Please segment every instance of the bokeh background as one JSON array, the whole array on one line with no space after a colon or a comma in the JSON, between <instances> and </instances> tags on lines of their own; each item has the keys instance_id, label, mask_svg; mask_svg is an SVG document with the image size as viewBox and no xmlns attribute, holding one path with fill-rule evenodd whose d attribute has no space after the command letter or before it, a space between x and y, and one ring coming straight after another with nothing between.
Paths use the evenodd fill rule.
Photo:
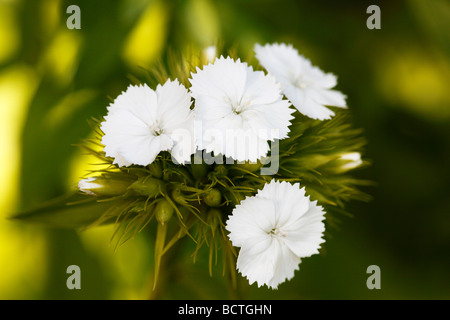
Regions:
<instances>
[{"instance_id":1,"label":"bokeh background","mask_svg":"<svg viewBox=\"0 0 450 320\"><path fill-rule=\"evenodd\" d=\"M45 0L0 0L0 204L0 299L229 299L450 299L450 3L445 0L376 1L214 0L94 0L77 1ZM152 291L152 229L142 233L115 252L109 243L113 228L108 226L83 232L20 223L6 219L12 213L31 207L74 188L91 161L72 145L91 135L87 119L105 115L108 102L128 86L134 76L140 76L170 50L182 50L190 45L201 49L218 43L227 48L233 47L245 61L255 43L290 42L323 70L337 74L339 79L338 89L347 94L355 125L364 129L368 143L364 157L372 161L372 166L353 173L358 177L375 181L378 185L364 189L374 197L370 203L348 203L352 217L342 216L338 227L330 231L324 254L305 259L295 277L274 291L247 285L245 279L239 280L239 291L230 291L218 265L210 278L205 256L193 264L190 253L176 252L177 258L167 267L159 290ZM377 3L381 9L381 30L369 30L366 26L367 6ZM81 30L70 30L66 27L67 7L75 3L81 8ZM66 268L73 263L81 267L81 290L68 290ZM381 270L381 290L369 290L366 286L368 265L378 265Z\"/></svg>"}]
</instances>

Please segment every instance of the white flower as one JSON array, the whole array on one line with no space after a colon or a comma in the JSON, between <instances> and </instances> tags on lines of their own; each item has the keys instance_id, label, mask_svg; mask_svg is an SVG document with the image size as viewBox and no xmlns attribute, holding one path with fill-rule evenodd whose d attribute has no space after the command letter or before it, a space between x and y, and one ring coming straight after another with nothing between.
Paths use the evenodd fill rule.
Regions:
<instances>
[{"instance_id":1,"label":"white flower","mask_svg":"<svg viewBox=\"0 0 450 320\"><path fill-rule=\"evenodd\" d=\"M255 49L256 56L262 66L271 74L272 74L281 85L284 94L301 113L311 118L323 120L328 119L334 116L334 112L325 106L332 106L346 108L346 96L340 92L331 89L337 85L337 80L336 76L330 73L325 73L317 67L312 65L310 61L298 53L298 51L290 45L282 44L267 44L263 46L256 44Z\"/></svg>"},{"instance_id":2,"label":"white flower","mask_svg":"<svg viewBox=\"0 0 450 320\"><path fill-rule=\"evenodd\" d=\"M119 95L108 108L108 114L101 126L103 133L102 142L106 156L114 157L114 162L121 166L128 166L132 164L145 165L151 164L161 151L170 151L176 162L183 163L190 160L190 156L195 150L193 127L194 122L193 113L190 109L191 98L187 89L176 80L172 81L168 80L164 85L158 85L154 91L146 85L134 86L129 86L126 91Z\"/></svg>"},{"instance_id":3,"label":"white flower","mask_svg":"<svg viewBox=\"0 0 450 320\"><path fill-rule=\"evenodd\" d=\"M221 154L239 161L249 160L254 161L266 155L269 149L268 141L286 138L289 131L289 127L293 112L288 101L284 100L279 86L272 77L267 76L261 71L255 71L244 62L222 57L215 59L214 64L208 64L201 70L197 67L197 73L193 73L190 81L192 85L190 89L195 102L194 110L196 118L201 124L201 130L197 138L197 143L200 150L204 149L215 154Z\"/></svg>"},{"instance_id":4,"label":"white flower","mask_svg":"<svg viewBox=\"0 0 450 320\"><path fill-rule=\"evenodd\" d=\"M324 242L322 238L325 227L323 222L324 212L321 207L317 205L317 201L311 201L305 195L305 190L297 183L293 185L287 182L279 182L274 180L269 183L253 197L248 197L236 206L226 224L226 229L230 232L229 237L233 245L240 248L237 264L238 271L248 278L250 284L257 282L258 286L265 285L274 289L281 283L292 278L300 263L302 258L318 253L319 245Z\"/></svg>"}]
</instances>

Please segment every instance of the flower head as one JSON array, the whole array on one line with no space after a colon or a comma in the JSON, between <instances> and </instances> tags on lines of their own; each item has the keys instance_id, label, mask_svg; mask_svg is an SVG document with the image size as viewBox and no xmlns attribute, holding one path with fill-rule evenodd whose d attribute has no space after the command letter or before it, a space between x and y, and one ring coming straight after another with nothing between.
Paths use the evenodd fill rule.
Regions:
<instances>
[{"instance_id":1,"label":"flower head","mask_svg":"<svg viewBox=\"0 0 450 320\"><path fill-rule=\"evenodd\" d=\"M268 141L287 137L293 110L288 102L282 99L282 95L279 86L274 79L266 75L261 71L254 71L252 67L240 61L229 58L220 57L215 60L213 64L208 64L201 70L197 67L197 73L193 73L190 81L192 85L190 89L195 100L195 110L196 118L201 124L201 132L197 142L199 148L215 154L221 154L239 161L249 160L254 161L266 155L269 149Z\"/></svg>"},{"instance_id":2,"label":"flower head","mask_svg":"<svg viewBox=\"0 0 450 320\"><path fill-rule=\"evenodd\" d=\"M311 118L322 120L329 119L334 116L334 112L325 106L332 106L346 108L346 96L340 92L331 89L337 85L337 80L336 76L330 73L325 73L317 67L312 65L310 61L298 53L298 51L290 45L282 44L268 44L264 46L256 44L255 49L256 56L262 66L271 74L272 74L281 85L284 94L301 113Z\"/></svg>"},{"instance_id":3,"label":"flower head","mask_svg":"<svg viewBox=\"0 0 450 320\"><path fill-rule=\"evenodd\" d=\"M170 151L175 160L180 163L188 161L194 150L193 135L193 115L190 109L191 99L187 89L176 80L172 81L168 80L164 85L158 85L154 91L146 85L134 86L129 86L127 90L117 97L113 103L108 107L108 114L101 125L101 129L104 133L101 142L105 146L104 150L106 155L114 158L114 162L121 166L128 166L132 164L145 165L152 163L161 151Z\"/></svg>"},{"instance_id":4,"label":"flower head","mask_svg":"<svg viewBox=\"0 0 450 320\"><path fill-rule=\"evenodd\" d=\"M239 254L237 262L237 269L248 278L250 284L256 281L259 286L266 285L274 289L281 283L292 278L302 258L318 253L319 245L324 242L322 238L325 227L323 222L324 214L322 207L318 206L316 201L310 201L309 197L305 196L305 190L297 183L293 185L287 182L279 182L274 180L269 183L253 197L248 197L236 206L226 225L226 229L230 232L229 237L233 245L241 248Z\"/></svg>"}]
</instances>

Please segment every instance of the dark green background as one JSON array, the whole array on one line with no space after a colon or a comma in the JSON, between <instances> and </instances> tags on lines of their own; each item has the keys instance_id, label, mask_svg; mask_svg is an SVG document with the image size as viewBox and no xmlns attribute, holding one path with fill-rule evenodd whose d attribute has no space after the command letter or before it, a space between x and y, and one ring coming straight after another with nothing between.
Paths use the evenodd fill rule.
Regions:
<instances>
[{"instance_id":1,"label":"dark green background","mask_svg":"<svg viewBox=\"0 0 450 320\"><path fill-rule=\"evenodd\" d=\"M353 217L342 216L338 228L329 230L332 237L326 240L324 254L305 259L295 277L274 291L247 285L245 279L240 280L238 293L230 293L218 265L212 278L208 274L206 256L193 265L187 251L180 248L172 262L166 266L164 284L152 297L164 299L244 298L285 299L450 299L450 96L441 88L448 88L450 64L450 3L443 0L423 1L321 1L267 0L189 1L161 1L167 20L154 34L164 34L154 60L164 56L169 48L176 51L192 45L200 48L215 43L235 48L244 61L251 52L254 43L279 42L291 43L321 69L338 75L338 89L348 95L348 104L354 115L354 125L364 129L368 144L364 156L373 163L371 167L355 172L355 176L374 180L378 186L365 188L374 198L370 203L351 203L347 206ZM28 108L21 138L20 199L16 209L26 208L66 192L70 159L79 152L73 145L89 135L88 117L105 115L109 97L114 97L130 84L130 75L141 76L141 70L123 59L120 53L125 40L146 7L155 5L156 1L121 1L93 0L75 1L81 9L81 30L73 30L82 40L74 76L65 84L39 64L57 31L64 28L68 15L64 10L74 2L58 1L59 24L49 31L44 30L46 19L44 7L49 1L12 1L11 8L19 28L20 45L15 54L0 64L0 71L20 62L39 71L40 82ZM122 283L103 259L102 250L112 252L106 236L97 251L87 250L80 234L72 230L56 230L35 226L14 226L24 233L38 231L45 239L45 263L41 285L25 291L12 288L0 293L0 299L111 299L147 298L142 289L152 278L152 228L120 248L118 254L130 258L121 268L132 277L123 295L118 284ZM94 94L56 125L47 127L45 119L49 112L68 94L84 89L93 90ZM82 272L82 291L67 290L65 268L71 264L80 265ZM381 30L370 30L366 27L367 7L377 3L381 9ZM381 290L369 290L366 286L368 265L378 265L381 269ZM17 279L17 286L29 286L30 278ZM0 268L10 261L0 255ZM139 247L134 246L133 241L141 243ZM149 44L156 40L149 36Z\"/></svg>"}]
</instances>

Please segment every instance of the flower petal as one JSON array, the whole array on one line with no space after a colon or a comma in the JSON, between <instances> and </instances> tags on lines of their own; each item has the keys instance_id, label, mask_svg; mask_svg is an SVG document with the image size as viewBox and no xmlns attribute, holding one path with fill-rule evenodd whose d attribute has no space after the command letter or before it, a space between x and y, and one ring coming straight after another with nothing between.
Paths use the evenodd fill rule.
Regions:
<instances>
[{"instance_id":1,"label":"flower petal","mask_svg":"<svg viewBox=\"0 0 450 320\"><path fill-rule=\"evenodd\" d=\"M301 113L313 119L326 120L334 116L334 112L324 106L334 106L344 108L346 107L346 96L340 92L335 90L329 90L337 85L337 77L333 74L324 72L319 68L312 65L310 61L301 55L291 45L279 44L268 44L263 47L259 45L255 46L256 57L271 75L272 74L281 85L282 91L297 109Z\"/></svg>"},{"instance_id":2,"label":"flower petal","mask_svg":"<svg viewBox=\"0 0 450 320\"><path fill-rule=\"evenodd\" d=\"M227 157L240 161L254 161L267 155L268 149L267 141L286 138L288 133L293 110L288 102L282 99L279 85L270 77L259 71L255 71L245 63L228 58L221 57L191 75L191 91L195 101L195 106L194 110L196 119L201 125L201 133L196 138L196 142L199 148L215 154L222 154ZM278 132L278 136L273 137L273 131Z\"/></svg>"},{"instance_id":3,"label":"flower petal","mask_svg":"<svg viewBox=\"0 0 450 320\"><path fill-rule=\"evenodd\" d=\"M333 106L344 108L347 108L346 101L346 96L340 92L335 90L317 89L310 89L312 90L308 90L307 95L308 95L316 102L322 105Z\"/></svg>"},{"instance_id":4,"label":"flower petal","mask_svg":"<svg viewBox=\"0 0 450 320\"><path fill-rule=\"evenodd\" d=\"M311 97L307 96L305 92L296 87L289 85L284 90L286 96L292 103L296 107L298 111L307 116L313 119L324 120L331 119L332 116L334 116L334 112L326 107L314 101Z\"/></svg>"}]
</instances>

